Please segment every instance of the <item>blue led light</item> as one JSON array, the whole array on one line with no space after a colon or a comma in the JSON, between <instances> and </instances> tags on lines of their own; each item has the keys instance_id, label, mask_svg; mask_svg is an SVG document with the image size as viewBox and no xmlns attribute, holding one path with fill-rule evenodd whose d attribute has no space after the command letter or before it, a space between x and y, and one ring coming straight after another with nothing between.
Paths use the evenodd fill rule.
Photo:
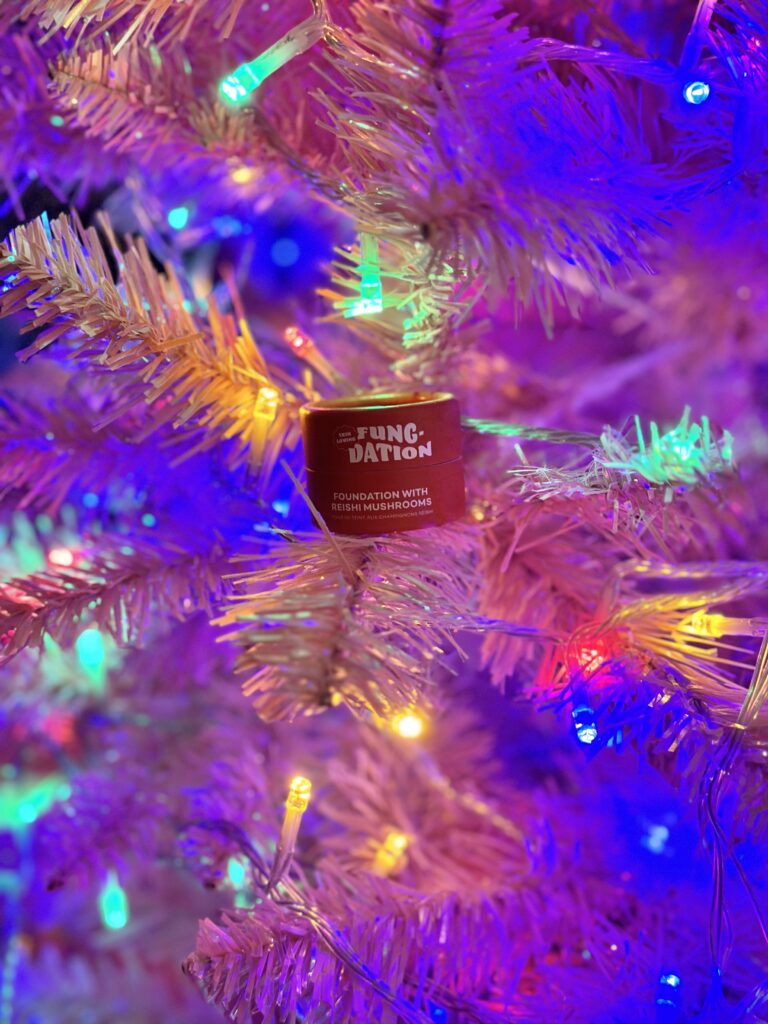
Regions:
<instances>
[{"instance_id":1,"label":"blue led light","mask_svg":"<svg viewBox=\"0 0 768 1024\"><path fill-rule=\"evenodd\" d=\"M287 267L292 266L298 261L300 254L300 249L297 243L291 238L284 237L276 240L272 245L270 251L270 256L274 264L280 267Z\"/></svg>"},{"instance_id":2,"label":"blue led light","mask_svg":"<svg viewBox=\"0 0 768 1024\"><path fill-rule=\"evenodd\" d=\"M168 211L167 218L169 226L175 230L182 230L188 223L190 212L186 206L179 206Z\"/></svg>"},{"instance_id":3,"label":"blue led light","mask_svg":"<svg viewBox=\"0 0 768 1024\"><path fill-rule=\"evenodd\" d=\"M650 825L645 836L641 840L643 846L655 854L660 854L664 852L666 844L670 834L669 830L666 825Z\"/></svg>"},{"instance_id":4,"label":"blue led light","mask_svg":"<svg viewBox=\"0 0 768 1024\"><path fill-rule=\"evenodd\" d=\"M708 98L710 94L710 87L707 82L699 81L693 81L686 84L683 91L684 97L687 103L694 105L699 105L705 102Z\"/></svg>"},{"instance_id":5,"label":"blue led light","mask_svg":"<svg viewBox=\"0 0 768 1024\"><path fill-rule=\"evenodd\" d=\"M88 492L83 495L82 502L85 507L90 508L95 508L99 504L99 500L98 495L92 492Z\"/></svg>"},{"instance_id":6,"label":"blue led light","mask_svg":"<svg viewBox=\"0 0 768 1024\"><path fill-rule=\"evenodd\" d=\"M577 737L580 742L588 745L593 743L598 736L598 732L596 727L594 711L588 705L580 705L573 710L572 716Z\"/></svg>"}]
</instances>

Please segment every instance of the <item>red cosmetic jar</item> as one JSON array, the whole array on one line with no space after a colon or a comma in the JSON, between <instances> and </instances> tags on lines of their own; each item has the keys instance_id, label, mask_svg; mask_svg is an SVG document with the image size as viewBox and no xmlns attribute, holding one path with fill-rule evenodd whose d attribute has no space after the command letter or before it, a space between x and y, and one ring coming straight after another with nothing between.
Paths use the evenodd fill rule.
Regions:
<instances>
[{"instance_id":1,"label":"red cosmetic jar","mask_svg":"<svg viewBox=\"0 0 768 1024\"><path fill-rule=\"evenodd\" d=\"M446 523L464 516L465 500L460 413L457 400L448 393L411 392L399 394L364 395L312 402L300 410L309 495L331 531L348 534L374 534L417 529Z\"/></svg>"}]
</instances>

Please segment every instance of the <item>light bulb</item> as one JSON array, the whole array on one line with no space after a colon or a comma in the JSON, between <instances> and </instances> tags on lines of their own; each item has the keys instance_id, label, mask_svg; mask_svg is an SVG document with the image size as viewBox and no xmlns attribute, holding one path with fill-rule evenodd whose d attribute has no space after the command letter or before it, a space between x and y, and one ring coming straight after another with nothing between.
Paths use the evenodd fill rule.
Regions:
<instances>
[{"instance_id":1,"label":"light bulb","mask_svg":"<svg viewBox=\"0 0 768 1024\"><path fill-rule=\"evenodd\" d=\"M299 812L305 811L309 803L312 787L311 781L305 777L301 776L296 776L291 780L288 796L286 802L286 807Z\"/></svg>"},{"instance_id":2,"label":"light bulb","mask_svg":"<svg viewBox=\"0 0 768 1024\"><path fill-rule=\"evenodd\" d=\"M408 739L415 739L422 735L425 724L423 718L414 712L408 712L397 717L392 724L395 732L403 738Z\"/></svg>"},{"instance_id":3,"label":"light bulb","mask_svg":"<svg viewBox=\"0 0 768 1024\"><path fill-rule=\"evenodd\" d=\"M708 98L710 94L710 87L707 82L699 81L693 81L686 84L683 91L684 97L687 103L694 105L699 105L705 102Z\"/></svg>"}]
</instances>

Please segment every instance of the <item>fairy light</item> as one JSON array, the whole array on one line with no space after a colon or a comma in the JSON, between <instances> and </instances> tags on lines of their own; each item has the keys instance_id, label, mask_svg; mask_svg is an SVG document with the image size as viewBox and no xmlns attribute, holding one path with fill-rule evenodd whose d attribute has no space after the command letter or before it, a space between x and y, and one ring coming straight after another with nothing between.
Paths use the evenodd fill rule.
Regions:
<instances>
[{"instance_id":1,"label":"fairy light","mask_svg":"<svg viewBox=\"0 0 768 1024\"><path fill-rule=\"evenodd\" d=\"M241 165L231 170L230 177L234 183L243 185L251 182L257 177L257 172L255 168L245 165Z\"/></svg>"},{"instance_id":2,"label":"fairy light","mask_svg":"<svg viewBox=\"0 0 768 1024\"><path fill-rule=\"evenodd\" d=\"M678 988L681 982L679 976L672 974L662 974L660 978L660 984L667 985L673 988Z\"/></svg>"},{"instance_id":3,"label":"fairy light","mask_svg":"<svg viewBox=\"0 0 768 1024\"><path fill-rule=\"evenodd\" d=\"M576 660L580 668L590 675L598 670L604 662L604 652L596 646L581 647L576 654Z\"/></svg>"},{"instance_id":4,"label":"fairy light","mask_svg":"<svg viewBox=\"0 0 768 1024\"><path fill-rule=\"evenodd\" d=\"M286 800L286 812L296 813L301 816L308 806L311 795L312 787L311 781L307 778L302 776L297 776L292 779L290 784L288 796Z\"/></svg>"},{"instance_id":5,"label":"fairy light","mask_svg":"<svg viewBox=\"0 0 768 1024\"><path fill-rule=\"evenodd\" d=\"M360 237L360 298L348 305L344 312L345 318L381 312L383 308L383 293L378 250L378 242L375 236L368 233L362 233Z\"/></svg>"},{"instance_id":6,"label":"fairy light","mask_svg":"<svg viewBox=\"0 0 768 1024\"><path fill-rule=\"evenodd\" d=\"M71 549L64 547L54 547L48 553L48 561L51 566L66 568L73 566L75 561L75 555Z\"/></svg>"},{"instance_id":7,"label":"fairy light","mask_svg":"<svg viewBox=\"0 0 768 1024\"><path fill-rule=\"evenodd\" d=\"M233 856L229 858L227 865L227 876L228 880L235 892L234 903L236 907L243 908L251 905L253 900L248 897L247 886L248 877L246 865L242 859Z\"/></svg>"},{"instance_id":8,"label":"fairy light","mask_svg":"<svg viewBox=\"0 0 768 1024\"><path fill-rule=\"evenodd\" d=\"M289 346L297 353L304 353L309 351L314 347L310 338L296 326L293 325L286 328L284 332L284 337Z\"/></svg>"},{"instance_id":9,"label":"fairy light","mask_svg":"<svg viewBox=\"0 0 768 1024\"><path fill-rule=\"evenodd\" d=\"M404 863L406 852L410 844L409 836L399 831L390 831L377 850L371 870L374 874L384 877L388 876L401 869Z\"/></svg>"},{"instance_id":10,"label":"fairy light","mask_svg":"<svg viewBox=\"0 0 768 1024\"><path fill-rule=\"evenodd\" d=\"M726 636L760 636L765 634L768 629L768 620L756 617L752 618L725 616L719 613L709 613L700 609L680 624L682 629L705 637L720 638Z\"/></svg>"},{"instance_id":11,"label":"fairy light","mask_svg":"<svg viewBox=\"0 0 768 1024\"><path fill-rule=\"evenodd\" d=\"M246 878L246 871L245 866L242 861L235 857L230 857L228 862L227 869L228 878L235 889L241 889L245 886Z\"/></svg>"},{"instance_id":12,"label":"fairy light","mask_svg":"<svg viewBox=\"0 0 768 1024\"><path fill-rule=\"evenodd\" d=\"M423 734L425 723L424 719L414 711L410 711L397 716L392 722L392 728L399 736L405 739L417 739Z\"/></svg>"},{"instance_id":13,"label":"fairy light","mask_svg":"<svg viewBox=\"0 0 768 1024\"><path fill-rule=\"evenodd\" d=\"M277 846L275 859L267 886L268 890L278 883L285 873L290 864L294 853L299 830L302 818L309 804L312 790L312 782L304 776L295 776L290 783L280 835Z\"/></svg>"},{"instance_id":14,"label":"fairy light","mask_svg":"<svg viewBox=\"0 0 768 1024\"><path fill-rule=\"evenodd\" d=\"M320 351L310 336L308 335L296 325L289 325L283 332L283 339L297 357L303 360L326 380L342 390L351 390L352 386Z\"/></svg>"},{"instance_id":15,"label":"fairy light","mask_svg":"<svg viewBox=\"0 0 768 1024\"><path fill-rule=\"evenodd\" d=\"M54 775L32 780L13 780L6 783L0 783L0 829L22 830L33 824L57 802L66 800L71 794L71 787L61 776Z\"/></svg>"},{"instance_id":16,"label":"fairy light","mask_svg":"<svg viewBox=\"0 0 768 1024\"><path fill-rule=\"evenodd\" d=\"M265 386L260 388L256 399L255 412L256 416L266 416L273 417L278 408L280 396L279 392L274 388L270 386Z\"/></svg>"},{"instance_id":17,"label":"fairy light","mask_svg":"<svg viewBox=\"0 0 768 1024\"><path fill-rule=\"evenodd\" d=\"M641 844L647 849L655 854L661 854L665 852L667 842L670 836L670 830L665 824L650 824L647 829L646 834L641 839Z\"/></svg>"},{"instance_id":18,"label":"fairy light","mask_svg":"<svg viewBox=\"0 0 768 1024\"><path fill-rule=\"evenodd\" d=\"M683 93L685 99L688 104L695 105L699 105L705 102L710 96L710 88L709 84L703 81L697 80L686 83Z\"/></svg>"},{"instance_id":19,"label":"fairy light","mask_svg":"<svg viewBox=\"0 0 768 1024\"><path fill-rule=\"evenodd\" d=\"M270 258L275 265L281 268L287 268L296 264L300 258L301 250L297 242L293 239L289 237L282 237L275 240L270 249Z\"/></svg>"},{"instance_id":20,"label":"fairy light","mask_svg":"<svg viewBox=\"0 0 768 1024\"><path fill-rule=\"evenodd\" d=\"M130 918L129 904L127 896L119 881L117 874L109 870L106 881L99 894L99 909L102 922L105 927L110 930L120 930L126 926Z\"/></svg>"},{"instance_id":21,"label":"fairy light","mask_svg":"<svg viewBox=\"0 0 768 1024\"><path fill-rule=\"evenodd\" d=\"M189 208L185 206L179 206L169 210L167 214L167 221L170 227L175 230L182 230L187 224L189 220L190 212Z\"/></svg>"},{"instance_id":22,"label":"fairy light","mask_svg":"<svg viewBox=\"0 0 768 1024\"><path fill-rule=\"evenodd\" d=\"M590 745L597 739L598 733L595 721L595 714L592 708L587 705L580 705L573 710L572 715L574 726L578 740L583 744Z\"/></svg>"},{"instance_id":23,"label":"fairy light","mask_svg":"<svg viewBox=\"0 0 768 1024\"><path fill-rule=\"evenodd\" d=\"M649 438L647 443L639 418L635 417L637 451L631 451L617 445L605 433L600 440L610 458L604 462L606 466L636 473L654 484L694 484L702 477L714 472L722 472L731 468L733 455L733 437L727 430L718 441L713 439L708 418L703 416L700 424L690 422L690 408L686 407L677 425L662 434L654 421L649 424Z\"/></svg>"},{"instance_id":24,"label":"fairy light","mask_svg":"<svg viewBox=\"0 0 768 1024\"><path fill-rule=\"evenodd\" d=\"M104 637L98 629L90 628L83 631L77 638L75 642L75 651L79 662L86 675L99 687L103 684L105 676L106 660L106 649Z\"/></svg>"},{"instance_id":25,"label":"fairy light","mask_svg":"<svg viewBox=\"0 0 768 1024\"><path fill-rule=\"evenodd\" d=\"M219 92L226 101L236 105L242 104L267 78L295 57L308 49L322 38L324 29L323 21L315 16L311 16L289 32L255 59L242 64L222 80L219 85Z\"/></svg>"},{"instance_id":26,"label":"fairy light","mask_svg":"<svg viewBox=\"0 0 768 1024\"><path fill-rule=\"evenodd\" d=\"M575 636L568 644L565 652L567 665L571 675L576 674L590 680L604 674L614 665L617 654L623 647L621 637L614 631L602 632L585 636Z\"/></svg>"},{"instance_id":27,"label":"fairy light","mask_svg":"<svg viewBox=\"0 0 768 1024\"><path fill-rule=\"evenodd\" d=\"M679 994L678 990L681 985L681 980L679 976L673 973L662 973L660 976L656 1000L656 1004L661 1007L679 1007ZM664 1013L664 1019L668 1019L669 1010L664 1011L658 1011Z\"/></svg>"}]
</instances>

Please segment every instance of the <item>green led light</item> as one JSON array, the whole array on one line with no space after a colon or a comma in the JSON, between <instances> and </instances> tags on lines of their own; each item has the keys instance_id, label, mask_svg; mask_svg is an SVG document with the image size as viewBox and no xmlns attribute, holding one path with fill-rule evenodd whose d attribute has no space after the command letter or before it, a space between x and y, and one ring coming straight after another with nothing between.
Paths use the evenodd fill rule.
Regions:
<instances>
[{"instance_id":1,"label":"green led light","mask_svg":"<svg viewBox=\"0 0 768 1024\"><path fill-rule=\"evenodd\" d=\"M241 889L245 886L246 880L246 872L245 865L237 857L230 857L227 866L227 873L230 881L235 889Z\"/></svg>"},{"instance_id":2,"label":"green led light","mask_svg":"<svg viewBox=\"0 0 768 1024\"><path fill-rule=\"evenodd\" d=\"M220 82L219 89L220 93L225 99L234 104L239 104L249 96L260 85L264 78L259 76L258 70L259 58L251 62L242 65Z\"/></svg>"},{"instance_id":3,"label":"green led light","mask_svg":"<svg viewBox=\"0 0 768 1024\"><path fill-rule=\"evenodd\" d=\"M360 241L360 298L350 302L344 312L344 318L381 312L383 308L383 292L379 260L377 239L373 235L362 233Z\"/></svg>"},{"instance_id":4,"label":"green led light","mask_svg":"<svg viewBox=\"0 0 768 1024\"><path fill-rule=\"evenodd\" d=\"M151 513L144 513L141 517L141 522L144 526L151 527L155 526L157 521L155 516Z\"/></svg>"},{"instance_id":5,"label":"green led light","mask_svg":"<svg viewBox=\"0 0 768 1024\"><path fill-rule=\"evenodd\" d=\"M99 689L103 687L106 673L106 650L104 638L98 629L90 628L83 631L77 638L75 642L75 652L81 667L86 675Z\"/></svg>"},{"instance_id":6,"label":"green led light","mask_svg":"<svg viewBox=\"0 0 768 1024\"><path fill-rule=\"evenodd\" d=\"M324 28L323 20L312 16L290 31L258 57L239 66L219 83L219 92L226 101L235 105L242 104L269 76L289 62L292 58L305 51L322 37Z\"/></svg>"},{"instance_id":7,"label":"green led light","mask_svg":"<svg viewBox=\"0 0 768 1024\"><path fill-rule=\"evenodd\" d=\"M53 528L53 521L47 514L41 513L36 517L35 522L36 528L41 534L46 535L52 532Z\"/></svg>"},{"instance_id":8,"label":"green led light","mask_svg":"<svg viewBox=\"0 0 768 1024\"><path fill-rule=\"evenodd\" d=\"M707 416L702 417L700 424L690 422L690 408L686 407L678 424L662 434L655 422L650 422L647 441L639 418L635 417L637 450L633 451L622 444L616 445L607 433L602 436L601 442L610 459L604 465L640 475L650 482L658 485L681 484L693 484L712 473L725 472L732 468L733 452L733 438L727 430L718 440L713 438Z\"/></svg>"},{"instance_id":9,"label":"green led light","mask_svg":"<svg viewBox=\"0 0 768 1024\"><path fill-rule=\"evenodd\" d=\"M64 125L64 118L59 115L53 115L50 119L50 124L55 127L60 127Z\"/></svg>"},{"instance_id":10,"label":"green led light","mask_svg":"<svg viewBox=\"0 0 768 1024\"><path fill-rule=\"evenodd\" d=\"M0 830L4 829L11 830L22 829L32 824L52 807L57 801L66 800L71 794L71 788L62 777L54 775L32 781L24 780L0 784Z\"/></svg>"},{"instance_id":11,"label":"green led light","mask_svg":"<svg viewBox=\"0 0 768 1024\"><path fill-rule=\"evenodd\" d=\"M228 859L227 870L227 876L235 892L234 906L242 908L252 906L253 902L252 894L248 892L247 875L247 867L244 861L236 857L232 857Z\"/></svg>"},{"instance_id":12,"label":"green led light","mask_svg":"<svg viewBox=\"0 0 768 1024\"><path fill-rule=\"evenodd\" d=\"M168 211L167 218L169 226L175 230L182 230L187 224L189 219L190 213L189 209L185 206L179 206Z\"/></svg>"},{"instance_id":13,"label":"green led light","mask_svg":"<svg viewBox=\"0 0 768 1024\"><path fill-rule=\"evenodd\" d=\"M126 926L130 918L129 906L127 896L114 871L109 871L106 881L99 895L99 909L102 922L108 930L120 930Z\"/></svg>"}]
</instances>

